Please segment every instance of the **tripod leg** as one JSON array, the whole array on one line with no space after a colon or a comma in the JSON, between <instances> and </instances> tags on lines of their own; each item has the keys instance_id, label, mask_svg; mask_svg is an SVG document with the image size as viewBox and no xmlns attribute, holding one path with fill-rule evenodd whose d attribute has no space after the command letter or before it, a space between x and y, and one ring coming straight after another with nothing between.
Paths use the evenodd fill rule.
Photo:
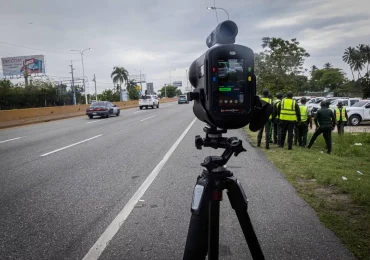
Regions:
<instances>
[{"instance_id":1,"label":"tripod leg","mask_svg":"<svg viewBox=\"0 0 370 260\"><path fill-rule=\"evenodd\" d=\"M208 259L211 260L218 260L219 246L219 226L220 206L220 202L222 199L222 191L216 190L215 189L212 193L212 200L210 201L209 208L209 227L208 238L209 242L208 247Z\"/></svg>"},{"instance_id":2,"label":"tripod leg","mask_svg":"<svg viewBox=\"0 0 370 260\"><path fill-rule=\"evenodd\" d=\"M208 238L208 220L210 197L211 185L208 185L208 179L203 173L202 176L198 178L198 180L194 190L192 205L191 210L192 215L190 221L186 243L183 260L204 260L207 254Z\"/></svg>"},{"instance_id":3,"label":"tripod leg","mask_svg":"<svg viewBox=\"0 0 370 260\"><path fill-rule=\"evenodd\" d=\"M246 196L241 185L235 177L228 177L226 181L226 187L228 191L227 193L232 207L235 211L242 229L244 235L251 253L253 259L263 260L265 259L259 243L251 222L249 215L247 211L248 204Z\"/></svg>"}]
</instances>

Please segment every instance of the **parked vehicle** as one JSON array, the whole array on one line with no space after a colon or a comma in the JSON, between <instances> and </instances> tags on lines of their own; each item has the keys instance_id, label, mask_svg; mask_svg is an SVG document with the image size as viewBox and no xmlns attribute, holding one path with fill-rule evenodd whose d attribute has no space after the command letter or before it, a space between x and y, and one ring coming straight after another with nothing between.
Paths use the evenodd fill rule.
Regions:
<instances>
[{"instance_id":1,"label":"parked vehicle","mask_svg":"<svg viewBox=\"0 0 370 260\"><path fill-rule=\"evenodd\" d=\"M359 125L361 122L366 121L370 121L370 100L362 100L354 104L349 108L347 108L347 114L349 118L349 124L355 126Z\"/></svg>"},{"instance_id":2,"label":"parked vehicle","mask_svg":"<svg viewBox=\"0 0 370 260\"><path fill-rule=\"evenodd\" d=\"M147 110L149 106L150 107L153 109L156 107L157 108L159 108L159 101L157 96L155 95L148 95L144 96L140 96L142 97L139 99L139 107L141 110L144 106Z\"/></svg>"},{"instance_id":3,"label":"parked vehicle","mask_svg":"<svg viewBox=\"0 0 370 260\"><path fill-rule=\"evenodd\" d=\"M330 106L328 107L334 111L337 106L338 102L341 101L344 108L345 107L349 107L361 100L360 98L337 98L333 100L331 100ZM321 107L320 104L314 105L313 107L312 105L311 112L314 116L315 115L317 111Z\"/></svg>"},{"instance_id":4,"label":"parked vehicle","mask_svg":"<svg viewBox=\"0 0 370 260\"><path fill-rule=\"evenodd\" d=\"M188 104L189 102L187 99L187 95L180 95L178 99L178 104L183 104L184 103Z\"/></svg>"},{"instance_id":5,"label":"parked vehicle","mask_svg":"<svg viewBox=\"0 0 370 260\"><path fill-rule=\"evenodd\" d=\"M107 117L108 118L112 115L120 116L120 109L115 105L108 101L98 101L100 102L95 102L91 104L91 105L86 111L86 115L91 119L95 116Z\"/></svg>"}]
</instances>

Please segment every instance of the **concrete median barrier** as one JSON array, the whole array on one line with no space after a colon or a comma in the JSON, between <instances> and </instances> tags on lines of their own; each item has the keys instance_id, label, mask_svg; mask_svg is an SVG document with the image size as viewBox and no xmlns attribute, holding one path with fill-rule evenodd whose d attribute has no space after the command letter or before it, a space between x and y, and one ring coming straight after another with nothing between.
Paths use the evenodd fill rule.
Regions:
<instances>
[{"instance_id":1,"label":"concrete median barrier","mask_svg":"<svg viewBox=\"0 0 370 260\"><path fill-rule=\"evenodd\" d=\"M91 105L78 105L74 106L62 106L54 107L32 108L26 109L4 110L0 110L0 129L31 124L63 119L81 116L85 115L86 109ZM121 109L133 108L138 106L138 101L126 101L124 102L112 102L116 105ZM166 99L160 99L160 103L164 103L176 101L178 99L172 98Z\"/></svg>"}]
</instances>

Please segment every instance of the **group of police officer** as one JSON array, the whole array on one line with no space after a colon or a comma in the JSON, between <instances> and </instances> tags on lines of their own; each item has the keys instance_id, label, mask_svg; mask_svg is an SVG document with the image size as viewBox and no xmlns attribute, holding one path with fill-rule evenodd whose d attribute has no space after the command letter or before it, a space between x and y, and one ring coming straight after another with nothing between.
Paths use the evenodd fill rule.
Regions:
<instances>
[{"instance_id":1,"label":"group of police officer","mask_svg":"<svg viewBox=\"0 0 370 260\"><path fill-rule=\"evenodd\" d=\"M285 99L281 93L277 93L275 102L273 101L267 90L263 90L263 95L262 100L272 105L273 109L272 113L262 129L258 132L257 141L257 146L260 147L262 139L263 131L265 131L266 150L270 148L270 143L277 144L279 147L284 148L286 136L288 134L287 142L288 146L288 150L292 150L293 146L293 137L296 145L310 149L313 144L319 135L323 134L326 143L327 153L330 154L332 150L331 133L337 124L338 134L341 135L344 133L344 126L348 120L347 112L340 101L338 102L338 106L335 110L335 116L331 109L329 109L329 103L325 101L321 101L321 109L318 110L314 118L316 129L308 145L307 146L308 127L312 128L312 116L311 111L306 105L306 97L301 97L301 105L298 105L296 100L293 99L293 92L287 92Z\"/></svg>"}]
</instances>

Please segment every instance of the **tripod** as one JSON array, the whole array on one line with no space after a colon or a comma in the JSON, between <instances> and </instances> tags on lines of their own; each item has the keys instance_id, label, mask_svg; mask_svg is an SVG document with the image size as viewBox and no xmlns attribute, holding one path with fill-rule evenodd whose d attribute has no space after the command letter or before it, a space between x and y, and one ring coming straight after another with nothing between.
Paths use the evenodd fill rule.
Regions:
<instances>
[{"instance_id":1,"label":"tripod","mask_svg":"<svg viewBox=\"0 0 370 260\"><path fill-rule=\"evenodd\" d=\"M206 126L203 130L206 134L206 138L201 138L199 135L195 137L195 145L198 150L203 147L221 148L226 149L221 156L210 156L206 157L201 165L206 168L198 178L194 191L191 208L192 215L190 221L186 244L183 259L186 260L204 260L208 252L208 260L217 260L219 251L219 225L220 203L222 199L222 193L225 188L232 207L235 211L253 259L264 260L264 256L255 233L249 216L247 211L248 203L246 196L241 185L232 172L227 170L226 164L233 154L236 156L241 152L247 151L242 146L242 141L235 137L227 138L221 136L228 130L218 130L217 128Z\"/></svg>"}]
</instances>

